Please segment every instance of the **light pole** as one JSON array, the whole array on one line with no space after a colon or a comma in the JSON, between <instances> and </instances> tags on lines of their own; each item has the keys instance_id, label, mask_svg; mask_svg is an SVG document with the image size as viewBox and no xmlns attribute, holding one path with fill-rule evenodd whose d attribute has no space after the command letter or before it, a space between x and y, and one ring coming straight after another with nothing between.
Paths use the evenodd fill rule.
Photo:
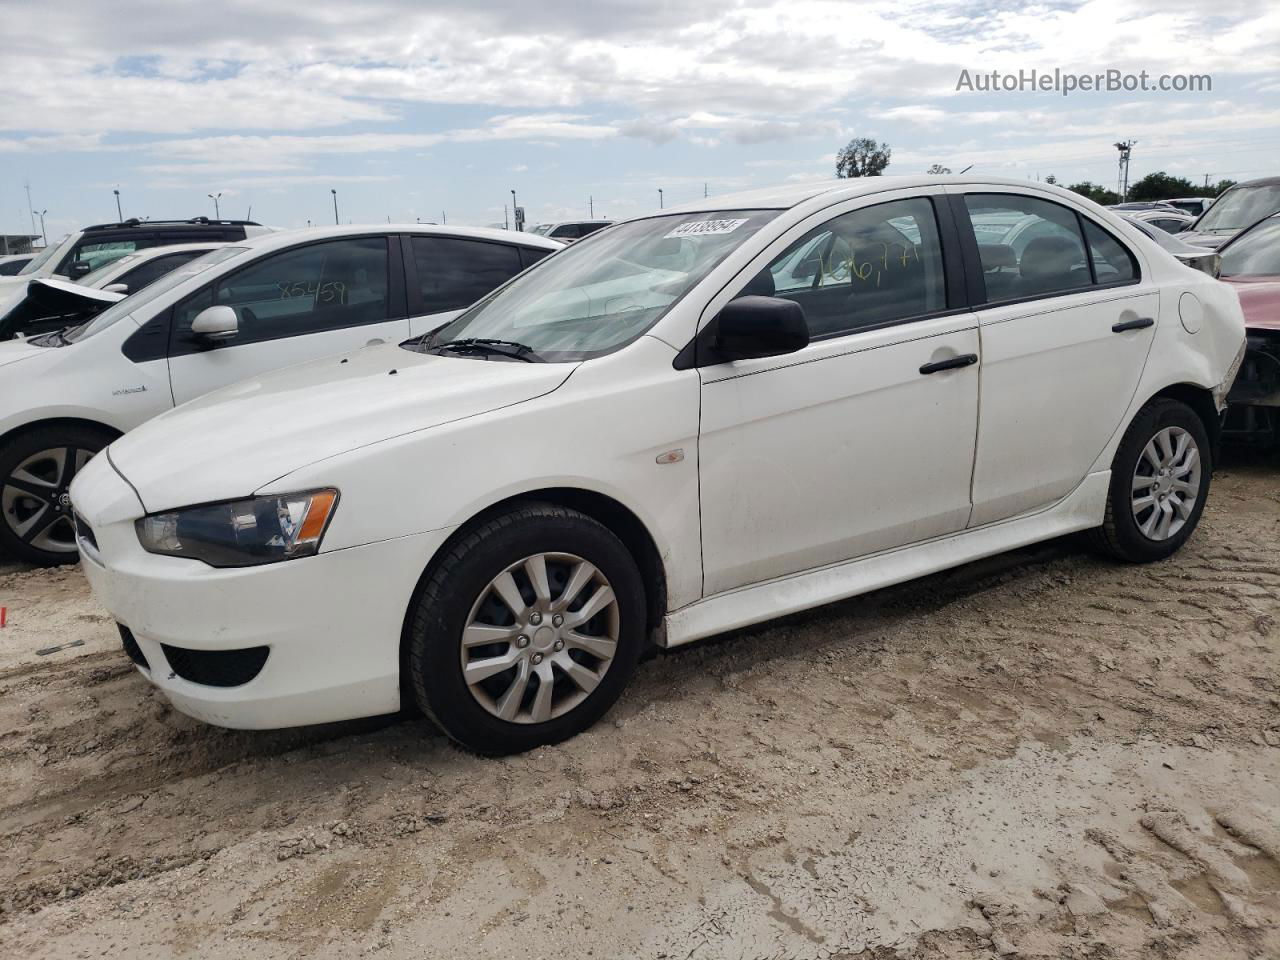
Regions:
<instances>
[{"instance_id":1,"label":"light pole","mask_svg":"<svg viewBox=\"0 0 1280 960\"><path fill-rule=\"evenodd\" d=\"M47 213L47 209L40 211L38 215L40 219L41 233L43 245L47 247L47 235L45 229L45 214Z\"/></svg>"},{"instance_id":2,"label":"light pole","mask_svg":"<svg viewBox=\"0 0 1280 960\"><path fill-rule=\"evenodd\" d=\"M660 209L663 209L664 205L664 197L662 188L658 188L658 192L659 198Z\"/></svg>"},{"instance_id":3,"label":"light pole","mask_svg":"<svg viewBox=\"0 0 1280 960\"><path fill-rule=\"evenodd\" d=\"M221 195L221 191L217 195L211 194L207 194L208 197L213 200L215 207L215 219L220 219L220 209L219 202Z\"/></svg>"},{"instance_id":4,"label":"light pole","mask_svg":"<svg viewBox=\"0 0 1280 960\"><path fill-rule=\"evenodd\" d=\"M118 218L118 222L123 222L122 209L121 210L120 192L118 188L114 188L113 192L117 206Z\"/></svg>"},{"instance_id":5,"label":"light pole","mask_svg":"<svg viewBox=\"0 0 1280 960\"><path fill-rule=\"evenodd\" d=\"M1119 150L1118 188L1119 202L1125 202L1127 197L1130 156L1132 148L1136 141L1131 140L1117 142L1113 145Z\"/></svg>"},{"instance_id":6,"label":"light pole","mask_svg":"<svg viewBox=\"0 0 1280 960\"><path fill-rule=\"evenodd\" d=\"M516 193L515 189L511 189L512 203L512 217L515 229L518 233L522 231L523 222L520 216Z\"/></svg>"},{"instance_id":7,"label":"light pole","mask_svg":"<svg viewBox=\"0 0 1280 960\"><path fill-rule=\"evenodd\" d=\"M335 220L335 226L340 224L338 209L338 205L336 197L336 189L331 188L331 193L333 197L334 214Z\"/></svg>"}]
</instances>

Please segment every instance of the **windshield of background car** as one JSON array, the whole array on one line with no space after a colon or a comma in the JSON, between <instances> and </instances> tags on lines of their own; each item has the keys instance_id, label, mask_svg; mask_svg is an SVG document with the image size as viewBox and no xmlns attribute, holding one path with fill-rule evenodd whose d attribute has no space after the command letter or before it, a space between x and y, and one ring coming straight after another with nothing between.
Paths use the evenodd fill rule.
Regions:
<instances>
[{"instance_id":1,"label":"windshield of background car","mask_svg":"<svg viewBox=\"0 0 1280 960\"><path fill-rule=\"evenodd\" d=\"M1280 217L1272 217L1229 244L1222 252L1219 275L1224 277L1235 276L1280 276Z\"/></svg>"},{"instance_id":2,"label":"windshield of background car","mask_svg":"<svg viewBox=\"0 0 1280 960\"><path fill-rule=\"evenodd\" d=\"M1224 193L1200 219L1193 229L1213 233L1229 233L1241 230L1280 210L1280 185L1244 188L1234 188Z\"/></svg>"},{"instance_id":3,"label":"windshield of background car","mask_svg":"<svg viewBox=\"0 0 1280 960\"><path fill-rule=\"evenodd\" d=\"M529 232L536 235L546 235L551 229L551 224L541 224L532 228Z\"/></svg>"},{"instance_id":4,"label":"windshield of background car","mask_svg":"<svg viewBox=\"0 0 1280 960\"><path fill-rule=\"evenodd\" d=\"M42 252L32 260L19 272L19 276L29 275L37 272L56 255L61 256L65 248L69 248L73 239L69 234L54 244L47 245Z\"/></svg>"},{"instance_id":5,"label":"windshield of background car","mask_svg":"<svg viewBox=\"0 0 1280 960\"><path fill-rule=\"evenodd\" d=\"M131 315L191 278L212 266L245 252L249 247L224 247L209 252L184 264L138 292L117 302L88 322L67 331L63 335L66 342L74 343L88 338L100 332L124 317Z\"/></svg>"},{"instance_id":6,"label":"windshield of background car","mask_svg":"<svg viewBox=\"0 0 1280 960\"><path fill-rule=\"evenodd\" d=\"M482 300L424 341L406 345L413 349L431 349L446 342L472 338L500 339L526 345L541 359L556 361L582 360L611 353L641 336L725 257L780 213L776 210L735 210L667 215L615 225L556 253Z\"/></svg>"}]
</instances>

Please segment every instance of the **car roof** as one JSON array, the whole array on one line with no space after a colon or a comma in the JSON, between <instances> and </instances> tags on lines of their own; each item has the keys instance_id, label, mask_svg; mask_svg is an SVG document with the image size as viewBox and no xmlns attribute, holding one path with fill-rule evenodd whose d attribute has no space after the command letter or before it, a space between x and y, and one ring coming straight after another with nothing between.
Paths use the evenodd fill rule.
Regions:
<instances>
[{"instance_id":1,"label":"car roof","mask_svg":"<svg viewBox=\"0 0 1280 960\"><path fill-rule=\"evenodd\" d=\"M310 240L392 234L451 237L499 242L549 250L560 250L565 247L562 243L535 235L500 229L426 224L393 224L380 224L293 228L248 238L243 241L233 241L231 245L248 248L258 251L288 247L300 242Z\"/></svg>"}]
</instances>

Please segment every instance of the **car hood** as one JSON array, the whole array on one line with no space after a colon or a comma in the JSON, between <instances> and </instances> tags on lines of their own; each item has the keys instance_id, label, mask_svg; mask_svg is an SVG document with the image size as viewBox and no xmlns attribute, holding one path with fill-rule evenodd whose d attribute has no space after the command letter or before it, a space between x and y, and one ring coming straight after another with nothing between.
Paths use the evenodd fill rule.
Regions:
<instances>
[{"instance_id":1,"label":"car hood","mask_svg":"<svg viewBox=\"0 0 1280 960\"><path fill-rule=\"evenodd\" d=\"M1223 234L1188 230L1175 234L1176 238L1184 242L1213 250L1217 249L1233 238L1234 234Z\"/></svg>"},{"instance_id":2,"label":"car hood","mask_svg":"<svg viewBox=\"0 0 1280 960\"><path fill-rule=\"evenodd\" d=\"M576 365L510 362L421 354L393 345L383 345L304 364L237 383L169 411L117 440L109 449L111 463L134 486L147 512L245 496L301 467L379 441L492 411L552 392L566 380Z\"/></svg>"},{"instance_id":3,"label":"car hood","mask_svg":"<svg viewBox=\"0 0 1280 960\"><path fill-rule=\"evenodd\" d=\"M0 367L37 356L48 354L49 348L37 347L24 340L12 340L0 342Z\"/></svg>"},{"instance_id":4,"label":"car hood","mask_svg":"<svg viewBox=\"0 0 1280 960\"><path fill-rule=\"evenodd\" d=\"M1221 278L1236 288L1245 317L1246 329L1280 330L1280 276L1275 277Z\"/></svg>"}]
</instances>

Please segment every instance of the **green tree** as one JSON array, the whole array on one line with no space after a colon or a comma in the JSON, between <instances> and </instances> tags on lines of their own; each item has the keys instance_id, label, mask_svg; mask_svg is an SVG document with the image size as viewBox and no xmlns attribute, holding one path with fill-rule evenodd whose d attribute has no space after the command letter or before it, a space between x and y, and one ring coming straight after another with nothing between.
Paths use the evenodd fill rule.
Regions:
<instances>
[{"instance_id":1,"label":"green tree","mask_svg":"<svg viewBox=\"0 0 1280 960\"><path fill-rule=\"evenodd\" d=\"M951 169L935 162L926 172L929 175L944 175L952 173Z\"/></svg>"},{"instance_id":2,"label":"green tree","mask_svg":"<svg viewBox=\"0 0 1280 960\"><path fill-rule=\"evenodd\" d=\"M1115 192L1089 181L1085 181L1068 186L1067 189L1080 194L1102 205L1110 205L1118 202L1118 197Z\"/></svg>"},{"instance_id":3,"label":"green tree","mask_svg":"<svg viewBox=\"0 0 1280 960\"><path fill-rule=\"evenodd\" d=\"M1229 179L1222 179L1215 185L1208 188L1206 192L1209 196L1215 197L1219 196L1232 186L1236 185L1237 181Z\"/></svg>"},{"instance_id":4,"label":"green tree","mask_svg":"<svg viewBox=\"0 0 1280 960\"><path fill-rule=\"evenodd\" d=\"M837 154L836 171L838 177L846 178L881 175L890 160L891 150L888 144L880 145L873 138L862 137L853 139Z\"/></svg>"},{"instance_id":5,"label":"green tree","mask_svg":"<svg viewBox=\"0 0 1280 960\"><path fill-rule=\"evenodd\" d=\"M1147 175L1132 184L1128 192L1127 201L1155 201L1178 197L1196 195L1197 187L1187 178L1169 175L1161 170Z\"/></svg>"},{"instance_id":6,"label":"green tree","mask_svg":"<svg viewBox=\"0 0 1280 960\"><path fill-rule=\"evenodd\" d=\"M1046 184L1055 185L1058 183L1057 179L1055 175L1049 174L1051 175L1046 176L1045 180Z\"/></svg>"}]
</instances>

